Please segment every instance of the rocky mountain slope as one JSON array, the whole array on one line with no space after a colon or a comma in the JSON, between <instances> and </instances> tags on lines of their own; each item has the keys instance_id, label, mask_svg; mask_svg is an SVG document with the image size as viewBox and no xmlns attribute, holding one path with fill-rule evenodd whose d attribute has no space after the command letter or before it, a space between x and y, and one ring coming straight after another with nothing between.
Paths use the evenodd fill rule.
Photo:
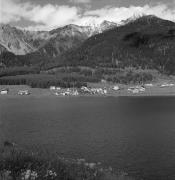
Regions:
<instances>
[{"instance_id":1,"label":"rocky mountain slope","mask_svg":"<svg viewBox=\"0 0 175 180\"><path fill-rule=\"evenodd\" d=\"M84 41L91 36L95 34L97 34L114 27L116 24L111 22L105 21L95 27L89 26L88 26L66 25L68 26L58 28L51 31L27 31L16 28L9 25L4 24L0 24L0 45L4 47L5 49L0 48L2 53L6 48L9 52L15 53L13 54L17 55L23 55L35 52L40 52L38 53L46 55L48 56L55 57L73 47L77 47L78 46Z\"/></svg>"},{"instance_id":2,"label":"rocky mountain slope","mask_svg":"<svg viewBox=\"0 0 175 180\"><path fill-rule=\"evenodd\" d=\"M7 52L7 49L3 46L0 44L0 54L3 52Z\"/></svg>"},{"instance_id":3,"label":"rocky mountain slope","mask_svg":"<svg viewBox=\"0 0 175 180\"><path fill-rule=\"evenodd\" d=\"M29 53L35 50L35 49L32 45L32 43L30 43L30 39L28 39L28 38L23 31L14 27L12 27L9 25L4 24L0 24L0 42L1 46L4 46L7 50L16 54L17 55Z\"/></svg>"},{"instance_id":4,"label":"rocky mountain slope","mask_svg":"<svg viewBox=\"0 0 175 180\"><path fill-rule=\"evenodd\" d=\"M49 40L46 40L43 45L39 47L37 51L47 56L55 57L70 49L74 47L78 47L83 42L90 36L91 32L89 28L90 27L84 27L73 25L67 25L67 26L53 30L49 32L50 37Z\"/></svg>"}]
</instances>

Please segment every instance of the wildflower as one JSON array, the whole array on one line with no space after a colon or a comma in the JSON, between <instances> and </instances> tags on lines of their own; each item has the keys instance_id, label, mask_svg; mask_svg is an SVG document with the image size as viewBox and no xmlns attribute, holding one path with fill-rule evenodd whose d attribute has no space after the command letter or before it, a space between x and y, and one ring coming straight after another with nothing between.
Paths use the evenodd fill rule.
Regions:
<instances>
[{"instance_id":1,"label":"wildflower","mask_svg":"<svg viewBox=\"0 0 175 180\"><path fill-rule=\"evenodd\" d=\"M96 165L96 163L89 163L89 167L90 169L94 169Z\"/></svg>"},{"instance_id":2,"label":"wildflower","mask_svg":"<svg viewBox=\"0 0 175 180\"><path fill-rule=\"evenodd\" d=\"M8 170L4 170L0 176L2 176L2 178L7 179L10 177L11 173L12 172Z\"/></svg>"},{"instance_id":3,"label":"wildflower","mask_svg":"<svg viewBox=\"0 0 175 180\"><path fill-rule=\"evenodd\" d=\"M94 173L94 177L96 177L98 173L96 170Z\"/></svg>"},{"instance_id":4,"label":"wildflower","mask_svg":"<svg viewBox=\"0 0 175 180\"><path fill-rule=\"evenodd\" d=\"M57 177L57 173L51 170L48 170L46 176L47 177L52 178L50 179L55 179L53 178Z\"/></svg>"},{"instance_id":5,"label":"wildflower","mask_svg":"<svg viewBox=\"0 0 175 180\"><path fill-rule=\"evenodd\" d=\"M33 171L31 173L31 180L35 180L38 176L37 172Z\"/></svg>"},{"instance_id":6,"label":"wildflower","mask_svg":"<svg viewBox=\"0 0 175 180\"><path fill-rule=\"evenodd\" d=\"M31 174L31 170L28 170L26 171L24 176L25 180L28 180L29 179Z\"/></svg>"},{"instance_id":7,"label":"wildflower","mask_svg":"<svg viewBox=\"0 0 175 180\"><path fill-rule=\"evenodd\" d=\"M112 167L109 167L109 171L113 171Z\"/></svg>"},{"instance_id":8,"label":"wildflower","mask_svg":"<svg viewBox=\"0 0 175 180\"><path fill-rule=\"evenodd\" d=\"M24 180L35 180L38 176L38 175L36 171L26 170L25 172L21 173L21 179Z\"/></svg>"}]
</instances>

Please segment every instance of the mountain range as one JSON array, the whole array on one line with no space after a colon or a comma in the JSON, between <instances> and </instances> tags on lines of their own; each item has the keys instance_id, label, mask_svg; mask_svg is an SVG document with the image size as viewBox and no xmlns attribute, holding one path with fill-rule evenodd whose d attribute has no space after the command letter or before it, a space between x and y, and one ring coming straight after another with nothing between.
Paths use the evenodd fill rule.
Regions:
<instances>
[{"instance_id":1,"label":"mountain range","mask_svg":"<svg viewBox=\"0 0 175 180\"><path fill-rule=\"evenodd\" d=\"M44 54L55 57L59 55L63 52L73 47L76 47L92 35L104 32L106 30L113 28L117 26L117 24L107 21L105 21L98 25L84 26L79 26L71 24L66 26L62 27L49 31L28 31L16 28L11 26L7 24L0 24L0 52L7 51L14 53L16 55L23 55L35 52L41 52L39 53Z\"/></svg>"},{"instance_id":2,"label":"mountain range","mask_svg":"<svg viewBox=\"0 0 175 180\"><path fill-rule=\"evenodd\" d=\"M126 24L114 28L104 32L100 34L96 34L88 39L77 49L65 54L60 58L64 63L66 62L73 66L75 64L82 65L92 66L91 65L106 67L114 66L119 68L132 67L144 69L156 69L160 72L164 73L173 74L175 71L175 23L170 21L161 19L155 16L150 15L148 16L144 16L134 20L130 21Z\"/></svg>"},{"instance_id":3,"label":"mountain range","mask_svg":"<svg viewBox=\"0 0 175 180\"><path fill-rule=\"evenodd\" d=\"M112 22L105 21L101 24L97 26L85 26L69 25L49 31L34 32L21 30L7 25L0 25L0 51L1 53L0 60L6 67L11 66L38 65L54 64L54 66L67 65L71 66L80 65L84 66L115 67L121 68L132 67L144 69L155 69L162 73L175 74L175 23L170 21L161 19L155 16L149 15L136 18L131 18L125 21L120 25Z\"/></svg>"}]
</instances>

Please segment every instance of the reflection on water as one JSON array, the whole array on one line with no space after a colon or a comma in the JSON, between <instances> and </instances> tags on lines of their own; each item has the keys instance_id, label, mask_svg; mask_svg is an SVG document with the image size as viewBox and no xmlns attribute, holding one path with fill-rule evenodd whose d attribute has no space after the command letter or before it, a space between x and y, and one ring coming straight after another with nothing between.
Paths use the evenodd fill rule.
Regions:
<instances>
[{"instance_id":1,"label":"reflection on water","mask_svg":"<svg viewBox=\"0 0 175 180\"><path fill-rule=\"evenodd\" d=\"M123 97L115 98L84 97L80 98L24 98L2 99L0 103L0 129L1 141L7 139L15 142L22 146L32 147L37 146L57 151L62 156L74 158L84 158L90 161L100 161L106 165L110 165L116 168L124 170L135 176L142 177L149 180L162 179L175 179L175 173L174 169L175 165L175 113L174 109L175 105L175 98L169 97Z\"/></svg>"}]
</instances>

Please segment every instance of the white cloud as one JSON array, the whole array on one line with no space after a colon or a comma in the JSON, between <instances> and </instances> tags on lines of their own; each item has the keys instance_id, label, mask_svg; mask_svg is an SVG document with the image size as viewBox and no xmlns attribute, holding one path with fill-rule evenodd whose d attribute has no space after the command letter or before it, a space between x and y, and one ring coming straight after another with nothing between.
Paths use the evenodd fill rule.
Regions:
<instances>
[{"instance_id":1,"label":"white cloud","mask_svg":"<svg viewBox=\"0 0 175 180\"><path fill-rule=\"evenodd\" d=\"M152 6L147 5L140 7L142 6L131 6L127 8L125 7L103 7L105 8L85 12L83 18L81 19L79 19L79 23L88 22L92 21L95 23L99 23L105 20L116 22L121 22L119 21L124 20L129 18L132 16L143 14L148 15L155 15L161 18L174 21L175 19L175 9L169 9L166 5L162 4L158 4L160 5Z\"/></svg>"},{"instance_id":2,"label":"white cloud","mask_svg":"<svg viewBox=\"0 0 175 180\"><path fill-rule=\"evenodd\" d=\"M21 17L20 17L21 15L19 14L22 14L26 12L26 8L24 7L22 6L24 5L19 5L14 2L11 0L0 0L0 22L7 23L11 22L12 21L19 21Z\"/></svg>"},{"instance_id":3,"label":"white cloud","mask_svg":"<svg viewBox=\"0 0 175 180\"><path fill-rule=\"evenodd\" d=\"M147 5L143 6L118 7L110 7L110 6L99 9L93 10L84 10L75 6L61 5L63 6L48 4L42 6L30 3L22 3L18 0L0 0L0 23L8 23L16 21L16 22L24 20L31 22L37 25L28 27L30 29L34 29L47 30L68 24L73 23L80 25L85 25L93 23L100 23L105 20L119 22L132 16L138 14L152 14L165 19L171 20L175 21L175 9L171 8L170 10L165 4L159 4L152 6ZM89 0L70 0L73 1L86 2Z\"/></svg>"},{"instance_id":4,"label":"white cloud","mask_svg":"<svg viewBox=\"0 0 175 180\"><path fill-rule=\"evenodd\" d=\"M30 21L32 21L36 23L41 23L47 27L48 28L52 28L58 26L64 26L64 25L72 23L74 20L78 19L78 12L79 10L75 7L63 6L59 6L47 5L43 7L39 7L33 12L37 12L35 13L37 14L30 17Z\"/></svg>"},{"instance_id":5,"label":"white cloud","mask_svg":"<svg viewBox=\"0 0 175 180\"><path fill-rule=\"evenodd\" d=\"M81 3L90 3L92 1L90 0L69 0L69 2L74 3L78 3L76 4Z\"/></svg>"},{"instance_id":6,"label":"white cloud","mask_svg":"<svg viewBox=\"0 0 175 180\"><path fill-rule=\"evenodd\" d=\"M32 4L33 3L22 3L16 2L13 0L0 0L0 23L8 23L16 21L16 22L21 20L24 19L31 22L36 23L38 27L41 27L46 29L50 29L59 26L63 26L72 22L79 18L79 13L80 9L77 7L72 6L72 7L65 5L66 6L61 6L49 4L44 5L44 6Z\"/></svg>"}]
</instances>

